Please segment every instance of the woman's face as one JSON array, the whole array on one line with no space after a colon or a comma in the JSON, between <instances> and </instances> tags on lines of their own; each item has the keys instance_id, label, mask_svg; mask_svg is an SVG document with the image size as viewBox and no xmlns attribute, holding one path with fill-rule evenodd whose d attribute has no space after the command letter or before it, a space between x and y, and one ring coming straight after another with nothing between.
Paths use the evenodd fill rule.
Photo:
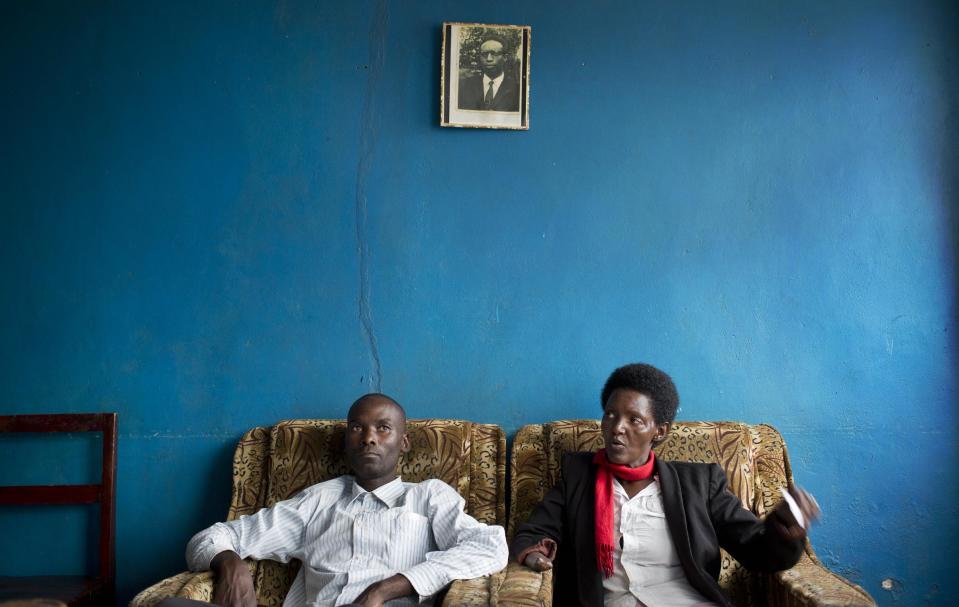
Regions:
<instances>
[{"instance_id":1,"label":"woman's face","mask_svg":"<svg viewBox=\"0 0 959 607\"><path fill-rule=\"evenodd\" d=\"M637 391L626 389L616 389L609 397L605 405L601 426L605 444L607 459L612 463L633 467L637 467L646 463L653 442L663 439L669 431L670 423L656 425L651 398Z\"/></svg>"}]
</instances>

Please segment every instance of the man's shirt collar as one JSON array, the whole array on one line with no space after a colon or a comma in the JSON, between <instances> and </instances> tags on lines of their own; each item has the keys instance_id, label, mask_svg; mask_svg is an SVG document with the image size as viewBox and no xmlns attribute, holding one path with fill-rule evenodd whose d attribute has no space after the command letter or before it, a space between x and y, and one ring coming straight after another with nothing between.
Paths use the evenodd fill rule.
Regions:
<instances>
[{"instance_id":1,"label":"man's shirt collar","mask_svg":"<svg viewBox=\"0 0 959 607\"><path fill-rule=\"evenodd\" d=\"M371 492L368 492L359 485L354 478L352 481L351 496L351 501L366 493L370 493L390 508L394 507L405 492L405 488L402 481L401 477L397 476L395 479L379 487Z\"/></svg>"},{"instance_id":2,"label":"man's shirt collar","mask_svg":"<svg viewBox=\"0 0 959 607\"><path fill-rule=\"evenodd\" d=\"M495 78L491 78L484 73L483 76L483 83L484 89L488 87L491 80L494 83L496 88L498 88L502 82L505 76L505 71Z\"/></svg>"}]
</instances>

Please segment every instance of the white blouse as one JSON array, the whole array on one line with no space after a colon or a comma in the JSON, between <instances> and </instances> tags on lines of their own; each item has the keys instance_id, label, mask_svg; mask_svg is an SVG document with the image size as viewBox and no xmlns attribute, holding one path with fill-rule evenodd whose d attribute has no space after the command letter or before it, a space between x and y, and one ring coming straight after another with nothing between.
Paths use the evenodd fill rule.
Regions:
<instances>
[{"instance_id":1,"label":"white blouse","mask_svg":"<svg viewBox=\"0 0 959 607\"><path fill-rule=\"evenodd\" d=\"M613 483L614 495L614 567L612 577L604 579L604 606L609 607L716 607L691 586L685 575L666 523L658 475L651 483L630 499L618 480Z\"/></svg>"}]
</instances>

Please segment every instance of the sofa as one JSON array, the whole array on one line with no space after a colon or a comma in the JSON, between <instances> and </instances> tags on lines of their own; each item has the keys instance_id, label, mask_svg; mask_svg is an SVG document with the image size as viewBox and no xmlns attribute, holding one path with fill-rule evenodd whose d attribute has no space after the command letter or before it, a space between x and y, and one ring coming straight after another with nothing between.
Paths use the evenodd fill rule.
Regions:
<instances>
[{"instance_id":1,"label":"sofa","mask_svg":"<svg viewBox=\"0 0 959 607\"><path fill-rule=\"evenodd\" d=\"M604 444L597 420L569 420L523 426L517 434L510 453L509 514L506 518L506 449L504 433L498 426L455 420L410 420L409 427L412 449L400 461L400 472L405 480L417 481L432 477L440 478L456 488L465 499L467 511L482 522L506 525L508 540L559 477L562 455L574 451L594 451ZM325 420L294 420L247 431L236 448L233 464L233 495L227 518L231 520L291 496L306 486L347 472L342 453L344 422ZM667 440L657 448L657 456L669 460L719 463L725 469L731 490L756 514L764 517L781 499L779 489L794 482L784 440L776 429L766 424L751 425L732 422L676 422ZM788 571L771 574L750 573L724 552L719 584L740 607L875 607L875 602L862 588L827 569L818 559L808 539L800 562ZM512 561L504 570L488 577L454 582L441 603L445 606L522 606L552 607L552 570L541 574ZM209 601L214 589L210 572L182 573L155 584L134 597L130 607L152 607L168 595ZM248 564L254 576L259 605L280 606L299 565L250 560Z\"/></svg>"},{"instance_id":2,"label":"sofa","mask_svg":"<svg viewBox=\"0 0 959 607\"><path fill-rule=\"evenodd\" d=\"M791 467L783 438L775 428L764 424L753 425L731 422L676 422L665 442L656 448L657 456L665 460L719 463L726 472L731 490L745 506L761 517L773 509L782 498L778 488L793 484ZM875 602L862 588L827 569L819 560L807 538L804 553L796 566L784 572L765 574L749 572L723 550L719 584L735 604L741 607L875 607ZM597 420L567 420L522 426L513 442L510 466L510 502L507 534L508 540L559 477L561 457L568 452L597 450L604 445ZM552 571L539 573L512 561L505 570L489 579L490 604L547 607L552 606Z\"/></svg>"}]
</instances>

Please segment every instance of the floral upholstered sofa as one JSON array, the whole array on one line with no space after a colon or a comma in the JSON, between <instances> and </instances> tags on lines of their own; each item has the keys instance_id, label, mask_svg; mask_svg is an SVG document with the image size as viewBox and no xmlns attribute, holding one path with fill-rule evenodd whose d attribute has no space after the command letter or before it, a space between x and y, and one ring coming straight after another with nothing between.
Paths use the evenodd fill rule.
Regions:
<instances>
[{"instance_id":1,"label":"floral upholstered sofa","mask_svg":"<svg viewBox=\"0 0 959 607\"><path fill-rule=\"evenodd\" d=\"M724 422L676 422L666 441L656 449L658 457L668 460L718 463L725 469L731 489L751 511L762 517L781 500L779 489L794 482L782 435L771 426ZM770 575L749 572L724 551L719 583L737 606L746 607L861 607L874 606L875 602L862 588L826 569L818 559L807 539L805 551L799 563L790 570ZM604 446L598 420L573 420L525 426L518 432L511 451L511 493L507 537L511 538L518 524L524 521L559 477L562 455L575 451L593 451ZM489 579L491 604L547 607L552 605L552 572L538 573L515 562Z\"/></svg>"},{"instance_id":2,"label":"floral upholstered sofa","mask_svg":"<svg viewBox=\"0 0 959 607\"><path fill-rule=\"evenodd\" d=\"M273 426L253 428L242 437L234 453L232 500L226 520L232 520L288 498L308 486L347 473L347 467L342 452L345 422L330 420L289 420ZM481 522L505 525L505 488L506 446L503 431L495 425L456 420L409 420L408 426L411 450L400 459L399 472L405 481L416 482L437 477L454 487L466 501L466 511ZM210 601L213 590L212 574L184 572L164 580L139 593L130 603L131 607L152 607L165 598L174 596ZM283 564L266 560L261 561L247 560L255 581L258 604L270 607L280 606L299 568L299 563ZM455 581L446 594L443 606L488 605L488 579Z\"/></svg>"}]
</instances>

